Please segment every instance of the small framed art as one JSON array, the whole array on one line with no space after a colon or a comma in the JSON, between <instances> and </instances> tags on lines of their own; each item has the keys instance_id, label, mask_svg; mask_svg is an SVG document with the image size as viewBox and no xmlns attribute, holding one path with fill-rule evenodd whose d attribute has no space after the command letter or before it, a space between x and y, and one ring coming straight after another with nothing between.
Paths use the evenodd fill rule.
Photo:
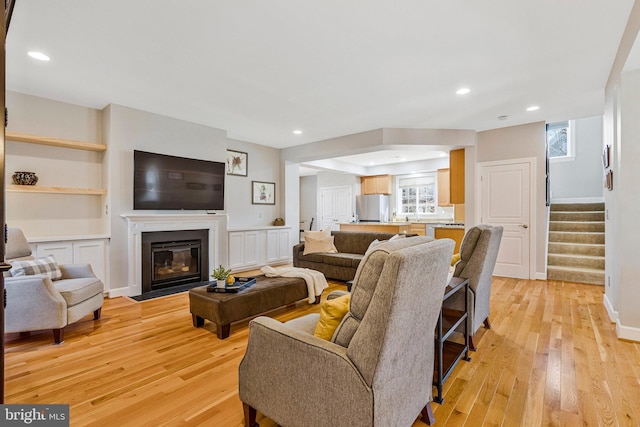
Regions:
<instances>
[{"instance_id":1,"label":"small framed art","mask_svg":"<svg viewBox=\"0 0 640 427\"><path fill-rule=\"evenodd\" d=\"M275 183L268 182L252 181L252 204L256 204L275 205Z\"/></svg>"},{"instance_id":2,"label":"small framed art","mask_svg":"<svg viewBox=\"0 0 640 427\"><path fill-rule=\"evenodd\" d=\"M245 152L243 152L227 149L226 164L226 170L228 175L247 176L248 174L248 154Z\"/></svg>"}]
</instances>

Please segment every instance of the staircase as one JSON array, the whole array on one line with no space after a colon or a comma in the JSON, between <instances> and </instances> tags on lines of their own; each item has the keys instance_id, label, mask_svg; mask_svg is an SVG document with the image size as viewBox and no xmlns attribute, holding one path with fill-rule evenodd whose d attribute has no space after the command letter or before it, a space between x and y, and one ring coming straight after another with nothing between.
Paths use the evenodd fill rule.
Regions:
<instances>
[{"instance_id":1,"label":"staircase","mask_svg":"<svg viewBox=\"0 0 640 427\"><path fill-rule=\"evenodd\" d=\"M580 204L551 204L550 211L547 280L558 280L603 285L605 281L604 269L605 265L604 203L584 203Z\"/></svg>"}]
</instances>

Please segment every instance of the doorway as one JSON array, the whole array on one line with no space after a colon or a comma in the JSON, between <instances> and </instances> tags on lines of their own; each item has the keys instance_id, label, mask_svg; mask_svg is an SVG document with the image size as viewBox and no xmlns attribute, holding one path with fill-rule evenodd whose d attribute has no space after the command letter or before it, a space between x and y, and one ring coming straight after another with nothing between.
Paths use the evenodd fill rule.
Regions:
<instances>
[{"instance_id":1,"label":"doorway","mask_svg":"<svg viewBox=\"0 0 640 427\"><path fill-rule=\"evenodd\" d=\"M532 178L532 171L535 171L535 158L479 163L480 217L480 223L503 226L504 231L494 271L494 275L529 279L533 278L532 269L535 264L535 216L531 196L535 194L534 187L535 182Z\"/></svg>"},{"instance_id":2,"label":"doorway","mask_svg":"<svg viewBox=\"0 0 640 427\"><path fill-rule=\"evenodd\" d=\"M350 222L353 215L353 198L351 186L341 186L339 187L329 187L321 188L319 194L320 217L319 218L319 230L329 226L332 230L339 230L339 224L345 222Z\"/></svg>"}]
</instances>

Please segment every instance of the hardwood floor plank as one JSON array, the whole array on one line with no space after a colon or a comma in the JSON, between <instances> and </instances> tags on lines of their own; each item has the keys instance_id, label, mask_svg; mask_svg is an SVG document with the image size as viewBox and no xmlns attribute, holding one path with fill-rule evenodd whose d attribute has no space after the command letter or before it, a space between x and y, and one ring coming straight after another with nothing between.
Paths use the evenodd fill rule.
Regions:
<instances>
[{"instance_id":1,"label":"hardwood floor plank","mask_svg":"<svg viewBox=\"0 0 640 427\"><path fill-rule=\"evenodd\" d=\"M239 427L243 425L243 410L237 393L238 367L246 349L249 319L232 324L230 338L217 340L214 323L207 322L201 329L192 326L187 293L140 302L124 297L105 300L102 320L94 322L90 316L68 327L63 345L51 345L51 331L35 332L25 339L16 334L6 334L6 403L70 403L72 426L204 426ZM471 352L472 362L460 362L444 386L444 405L432 404L437 426L529 426L640 425L640 344L616 339L615 326L609 321L602 302L603 287L559 281L535 281L495 277L491 297L491 331L481 327L476 335L477 352ZM319 310L319 306L302 302L267 314L283 322ZM258 412L260 427L277 427L274 422ZM330 282L330 290L346 288L341 282ZM425 427L422 421L416 420L414 426Z\"/></svg>"}]
</instances>

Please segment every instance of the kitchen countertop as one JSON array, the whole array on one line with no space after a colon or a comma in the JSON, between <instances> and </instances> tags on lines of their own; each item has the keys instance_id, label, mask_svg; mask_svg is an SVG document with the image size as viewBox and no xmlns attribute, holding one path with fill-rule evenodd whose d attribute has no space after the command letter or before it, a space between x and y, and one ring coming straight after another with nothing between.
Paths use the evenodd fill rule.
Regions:
<instances>
[{"instance_id":1,"label":"kitchen countertop","mask_svg":"<svg viewBox=\"0 0 640 427\"><path fill-rule=\"evenodd\" d=\"M460 223L452 223L451 221L439 223L438 222L422 221L417 221L401 222L398 221L394 222L346 222L340 224L360 225L364 226L367 225L400 226L407 226L413 224L428 224L436 228L460 228L464 229L464 224Z\"/></svg>"}]
</instances>

